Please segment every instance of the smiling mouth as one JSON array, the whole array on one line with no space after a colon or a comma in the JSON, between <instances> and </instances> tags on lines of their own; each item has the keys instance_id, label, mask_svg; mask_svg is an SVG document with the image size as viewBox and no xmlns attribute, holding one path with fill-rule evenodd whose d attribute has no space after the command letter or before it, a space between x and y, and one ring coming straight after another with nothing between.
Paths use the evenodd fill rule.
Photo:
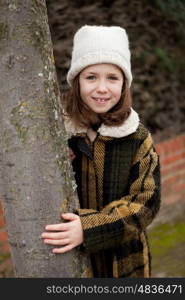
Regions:
<instances>
[{"instance_id":1,"label":"smiling mouth","mask_svg":"<svg viewBox=\"0 0 185 300\"><path fill-rule=\"evenodd\" d=\"M104 98L92 97L92 99L98 103L105 103L110 100L108 99L110 98Z\"/></svg>"}]
</instances>

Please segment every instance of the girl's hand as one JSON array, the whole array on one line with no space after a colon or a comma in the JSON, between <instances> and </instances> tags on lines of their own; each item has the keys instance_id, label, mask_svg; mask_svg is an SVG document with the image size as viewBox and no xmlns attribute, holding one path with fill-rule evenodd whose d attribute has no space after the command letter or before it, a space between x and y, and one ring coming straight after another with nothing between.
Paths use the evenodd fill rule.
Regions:
<instances>
[{"instance_id":1,"label":"girl's hand","mask_svg":"<svg viewBox=\"0 0 185 300\"><path fill-rule=\"evenodd\" d=\"M48 231L47 232L43 232L41 236L44 240L43 239L44 243L57 246L62 246L64 247L55 248L51 251L54 253L64 253L70 250L79 245L83 242L83 231L81 223L80 218L78 215L71 213L66 213L61 215L64 220L69 220L67 221L69 222L56 224L48 225L44 228Z\"/></svg>"},{"instance_id":2,"label":"girl's hand","mask_svg":"<svg viewBox=\"0 0 185 300\"><path fill-rule=\"evenodd\" d=\"M69 148L69 157L72 162L74 160L76 156L71 148Z\"/></svg>"}]
</instances>

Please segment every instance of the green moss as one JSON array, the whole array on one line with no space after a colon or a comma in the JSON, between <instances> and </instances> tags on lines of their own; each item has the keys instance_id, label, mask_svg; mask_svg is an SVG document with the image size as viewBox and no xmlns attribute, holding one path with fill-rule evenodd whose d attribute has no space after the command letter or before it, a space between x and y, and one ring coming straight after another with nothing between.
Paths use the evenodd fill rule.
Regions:
<instances>
[{"instance_id":1,"label":"green moss","mask_svg":"<svg viewBox=\"0 0 185 300\"><path fill-rule=\"evenodd\" d=\"M28 127L21 126L20 124L16 123L14 124L19 137L22 141L23 142L25 142L28 130Z\"/></svg>"},{"instance_id":2,"label":"green moss","mask_svg":"<svg viewBox=\"0 0 185 300\"><path fill-rule=\"evenodd\" d=\"M9 32L8 25L4 23L0 23L0 40L7 39L8 37Z\"/></svg>"},{"instance_id":3,"label":"green moss","mask_svg":"<svg viewBox=\"0 0 185 300\"><path fill-rule=\"evenodd\" d=\"M27 133L29 128L27 126L23 126L22 123L22 122L24 118L24 107L27 107L27 103L25 102L23 102L18 105L19 106L14 107L11 111L11 124L14 125L15 128L18 135L22 142L24 142L26 141Z\"/></svg>"},{"instance_id":4,"label":"green moss","mask_svg":"<svg viewBox=\"0 0 185 300\"><path fill-rule=\"evenodd\" d=\"M163 224L158 226L152 230L149 234L150 242L152 250L152 252L154 256L159 255L163 255L169 251L169 249L176 247L177 243L181 243L185 242L185 223L183 222L178 222L180 223L172 224Z\"/></svg>"},{"instance_id":5,"label":"green moss","mask_svg":"<svg viewBox=\"0 0 185 300\"><path fill-rule=\"evenodd\" d=\"M48 55L49 48L46 46L48 34L45 24L42 23L42 21L32 21L28 26L29 33L30 39L28 42L30 43L39 50L43 57L42 58L44 62L46 60L44 60Z\"/></svg>"},{"instance_id":6,"label":"green moss","mask_svg":"<svg viewBox=\"0 0 185 300\"><path fill-rule=\"evenodd\" d=\"M0 254L0 264L4 262L6 260L10 258L10 253L2 253L4 254Z\"/></svg>"},{"instance_id":7,"label":"green moss","mask_svg":"<svg viewBox=\"0 0 185 300\"><path fill-rule=\"evenodd\" d=\"M148 234L151 252L152 258L152 277L185 277L185 268L183 263L185 259L185 223L181 220L171 223L162 224L152 229Z\"/></svg>"}]
</instances>

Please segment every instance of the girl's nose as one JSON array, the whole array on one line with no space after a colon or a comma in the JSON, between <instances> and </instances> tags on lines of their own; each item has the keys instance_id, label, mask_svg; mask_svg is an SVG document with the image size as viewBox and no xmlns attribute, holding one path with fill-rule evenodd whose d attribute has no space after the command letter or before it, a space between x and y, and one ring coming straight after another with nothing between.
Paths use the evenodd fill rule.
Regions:
<instances>
[{"instance_id":1,"label":"girl's nose","mask_svg":"<svg viewBox=\"0 0 185 300\"><path fill-rule=\"evenodd\" d=\"M107 86L105 80L101 80L98 82L97 91L103 93L107 91Z\"/></svg>"}]
</instances>

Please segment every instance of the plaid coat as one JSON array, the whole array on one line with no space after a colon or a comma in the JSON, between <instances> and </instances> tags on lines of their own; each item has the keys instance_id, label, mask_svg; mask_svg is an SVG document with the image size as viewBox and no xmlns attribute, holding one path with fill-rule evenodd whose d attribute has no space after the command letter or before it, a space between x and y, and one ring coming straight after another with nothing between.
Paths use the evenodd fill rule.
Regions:
<instances>
[{"instance_id":1,"label":"plaid coat","mask_svg":"<svg viewBox=\"0 0 185 300\"><path fill-rule=\"evenodd\" d=\"M91 259L93 271L93 277L110 277L114 278L123 277L150 277L151 272L150 253L146 232L146 228L152 221L159 209L160 205L160 180L159 157L155 150L151 136L147 129L140 123L135 132L126 136L117 138L98 135L92 145L84 132L80 133L72 137L69 141L69 145L75 155L73 162L73 167L78 188L78 192L81 208L76 212L80 217L84 233L84 240L81 250L89 253Z\"/></svg>"}]
</instances>

